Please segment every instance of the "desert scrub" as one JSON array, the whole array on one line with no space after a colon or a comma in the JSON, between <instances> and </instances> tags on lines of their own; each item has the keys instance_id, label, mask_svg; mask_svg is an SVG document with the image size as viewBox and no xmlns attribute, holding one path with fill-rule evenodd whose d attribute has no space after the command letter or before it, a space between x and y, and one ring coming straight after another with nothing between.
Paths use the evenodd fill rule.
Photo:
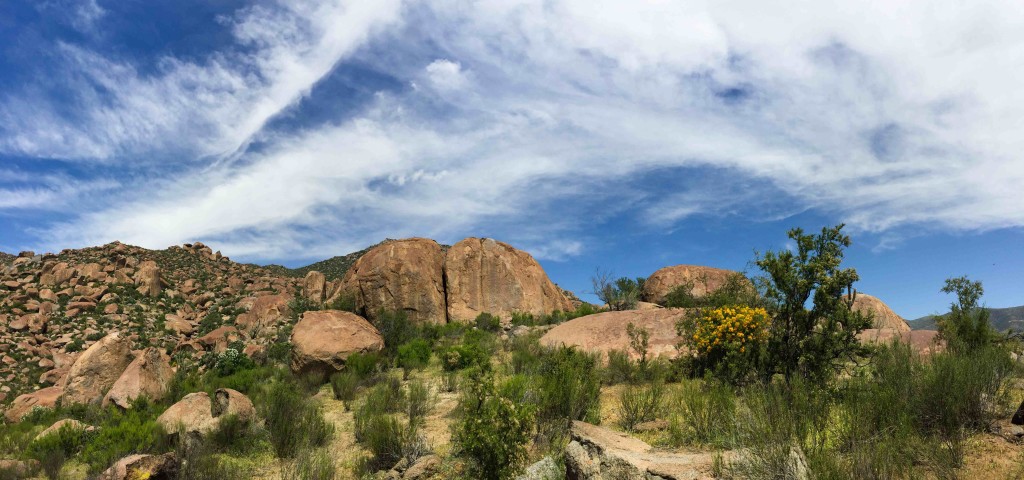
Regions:
<instances>
[{"instance_id":1,"label":"desert scrub","mask_svg":"<svg viewBox=\"0 0 1024 480\"><path fill-rule=\"evenodd\" d=\"M53 480L60 478L60 471L65 462L81 450L87 439L88 434L83 428L69 424L65 424L56 431L33 441L25 451L25 456L38 461L47 478Z\"/></svg>"},{"instance_id":2,"label":"desert scrub","mask_svg":"<svg viewBox=\"0 0 1024 480\"><path fill-rule=\"evenodd\" d=\"M302 449L324 446L334 434L333 426L327 422L315 400L308 396L296 382L278 379L271 382L261 400L260 409L270 436L270 441L277 456L281 458L292 458Z\"/></svg>"},{"instance_id":3,"label":"desert scrub","mask_svg":"<svg viewBox=\"0 0 1024 480\"><path fill-rule=\"evenodd\" d=\"M597 356L580 351L574 348L564 346L559 348L544 350L538 371L533 375L538 408L538 420L545 435L552 440L564 434L572 420L581 420L593 423L600 423L600 398L601 372Z\"/></svg>"},{"instance_id":4,"label":"desert scrub","mask_svg":"<svg viewBox=\"0 0 1024 480\"><path fill-rule=\"evenodd\" d=\"M677 324L677 330L685 345L689 346L695 354L693 361L694 373L699 376L705 373L713 373L733 383L741 383L750 377L755 368L761 348L769 337L770 317L763 307L730 306L717 308L699 310L695 315L687 316Z\"/></svg>"},{"instance_id":5,"label":"desert scrub","mask_svg":"<svg viewBox=\"0 0 1024 480\"><path fill-rule=\"evenodd\" d=\"M713 379L706 380L685 380L680 383L668 400L668 409L671 413L669 417L669 442L675 446L690 445L704 445L720 448L728 448L735 444L735 422L738 402L736 394L730 386Z\"/></svg>"},{"instance_id":6,"label":"desert scrub","mask_svg":"<svg viewBox=\"0 0 1024 480\"><path fill-rule=\"evenodd\" d=\"M346 411L351 410L351 404L355 397L360 383L360 379L354 372L348 371L344 371L333 374L330 378L330 382L335 399L342 401Z\"/></svg>"},{"instance_id":7,"label":"desert scrub","mask_svg":"<svg viewBox=\"0 0 1024 480\"><path fill-rule=\"evenodd\" d=\"M533 429L535 407L516 398L509 398L500 392L517 389L511 388L496 389L492 371L476 369L469 376L460 403L460 418L453 428L453 441L458 453L471 460L471 466L481 478L489 480L501 480L515 477L527 459L527 449Z\"/></svg>"},{"instance_id":8,"label":"desert scrub","mask_svg":"<svg viewBox=\"0 0 1024 480\"><path fill-rule=\"evenodd\" d=\"M633 431L638 424L656 419L662 410L665 386L662 382L658 381L643 385L628 385L620 392L619 401L620 424L626 431Z\"/></svg>"}]
</instances>

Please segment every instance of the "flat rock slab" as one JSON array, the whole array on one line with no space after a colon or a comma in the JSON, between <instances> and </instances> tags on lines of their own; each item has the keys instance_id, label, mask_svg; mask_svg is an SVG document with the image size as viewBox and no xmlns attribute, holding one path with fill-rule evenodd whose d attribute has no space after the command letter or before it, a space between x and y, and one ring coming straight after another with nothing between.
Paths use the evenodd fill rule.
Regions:
<instances>
[{"instance_id":1,"label":"flat rock slab","mask_svg":"<svg viewBox=\"0 0 1024 480\"><path fill-rule=\"evenodd\" d=\"M569 480L621 479L626 480L682 480L711 479L715 454L707 452L676 452L658 451L642 440L602 427L574 420L571 429L571 441L566 450L566 475Z\"/></svg>"}]
</instances>

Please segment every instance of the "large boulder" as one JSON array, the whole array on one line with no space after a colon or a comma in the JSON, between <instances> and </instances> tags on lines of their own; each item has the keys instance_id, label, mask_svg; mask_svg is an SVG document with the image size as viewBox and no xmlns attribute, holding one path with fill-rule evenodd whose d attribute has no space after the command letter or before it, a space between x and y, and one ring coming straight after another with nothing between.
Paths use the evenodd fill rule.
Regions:
<instances>
[{"instance_id":1,"label":"large boulder","mask_svg":"<svg viewBox=\"0 0 1024 480\"><path fill-rule=\"evenodd\" d=\"M411 321L421 323L446 323L444 282L443 277L444 255L440 246L433 240L421 238L412 238L387 242L371 249L361 256L346 273L342 286L342 293L354 296L357 309L370 319L375 319L381 310L405 312Z\"/></svg>"},{"instance_id":2,"label":"large boulder","mask_svg":"<svg viewBox=\"0 0 1024 480\"><path fill-rule=\"evenodd\" d=\"M211 399L206 392L197 392L185 395L182 399L167 409L157 419L157 423L163 427L164 431L170 434L182 433L202 435L214 430L217 423L214 418Z\"/></svg>"},{"instance_id":3,"label":"large boulder","mask_svg":"<svg viewBox=\"0 0 1024 480\"><path fill-rule=\"evenodd\" d=\"M303 296L312 302L319 304L325 300L326 290L326 277L322 272L315 271L308 272L303 281Z\"/></svg>"},{"instance_id":4,"label":"large boulder","mask_svg":"<svg viewBox=\"0 0 1024 480\"><path fill-rule=\"evenodd\" d=\"M540 344L551 347L566 346L577 347L583 351L605 355L612 350L624 351L636 359L636 353L631 350L627 327L632 322L636 327L646 329L650 335L647 357L652 358L663 355L673 359L678 353L675 345L679 342L675 324L686 315L687 309L650 309L646 310L611 311L577 318L556 326L541 337Z\"/></svg>"},{"instance_id":5,"label":"large boulder","mask_svg":"<svg viewBox=\"0 0 1024 480\"><path fill-rule=\"evenodd\" d=\"M374 326L359 316L343 310L306 311L299 322L294 326L291 338L293 347L291 363L292 370L297 373L302 373L315 371L326 372L341 371L348 356L354 353L376 352L383 349L384 343L380 334Z\"/></svg>"},{"instance_id":6,"label":"large boulder","mask_svg":"<svg viewBox=\"0 0 1024 480\"><path fill-rule=\"evenodd\" d=\"M61 429L66 428L73 430L90 432L95 430L95 427L74 419L61 419L52 424L37 435L33 440L39 440L49 435L59 432Z\"/></svg>"},{"instance_id":7,"label":"large boulder","mask_svg":"<svg viewBox=\"0 0 1024 480\"><path fill-rule=\"evenodd\" d=\"M158 480L170 480L177 477L177 459L173 451L162 455L140 454L133 454L120 459L98 476L100 480L133 480L137 479Z\"/></svg>"},{"instance_id":8,"label":"large boulder","mask_svg":"<svg viewBox=\"0 0 1024 480\"><path fill-rule=\"evenodd\" d=\"M700 297L717 290L726 284L731 277L740 273L734 271L704 266L686 265L676 265L662 268L656 271L646 279L641 296L641 300L652 303L663 304L668 294L678 287L688 283L692 285L691 293L696 297Z\"/></svg>"},{"instance_id":9,"label":"large boulder","mask_svg":"<svg viewBox=\"0 0 1024 480\"><path fill-rule=\"evenodd\" d=\"M133 360L130 340L116 331L109 334L91 346L79 356L68 372L65 380L64 391L60 401L62 405L84 404L99 403Z\"/></svg>"},{"instance_id":10,"label":"large boulder","mask_svg":"<svg viewBox=\"0 0 1024 480\"><path fill-rule=\"evenodd\" d=\"M715 454L710 452L693 453L656 451L646 442L606 428L574 420L570 430L571 440L565 451L566 480L647 480L652 479L673 480L714 479L713 470Z\"/></svg>"},{"instance_id":11,"label":"large boulder","mask_svg":"<svg viewBox=\"0 0 1024 480\"><path fill-rule=\"evenodd\" d=\"M146 296L157 299L162 291L163 283L161 276L161 271L158 265L153 261L146 261L141 263L134 277L135 283L138 287L139 292Z\"/></svg>"},{"instance_id":12,"label":"large boulder","mask_svg":"<svg viewBox=\"0 0 1024 480\"><path fill-rule=\"evenodd\" d=\"M864 314L873 316L873 329L892 329L899 333L910 332L911 328L903 318L898 315L882 301L873 296L857 292L852 308L853 310Z\"/></svg>"},{"instance_id":13,"label":"large boulder","mask_svg":"<svg viewBox=\"0 0 1024 480\"><path fill-rule=\"evenodd\" d=\"M541 315L557 310L568 311L573 309L573 305L550 279L532 256L507 244L492 239L468 238L453 245L446 254L444 268L449 320L466 322L474 319L481 313L489 313L504 318L510 317L513 312L520 312Z\"/></svg>"},{"instance_id":14,"label":"large boulder","mask_svg":"<svg viewBox=\"0 0 1024 480\"><path fill-rule=\"evenodd\" d=\"M256 412L251 400L245 395L233 389L221 388L216 391L214 400L205 392L197 392L186 395L179 401L167 409L157 418L157 422L168 434L175 435L181 433L191 436L202 436L216 429L221 419L227 416L234 416L245 423L255 420Z\"/></svg>"},{"instance_id":15,"label":"large boulder","mask_svg":"<svg viewBox=\"0 0 1024 480\"><path fill-rule=\"evenodd\" d=\"M11 423L19 422L24 417L30 413L36 408L52 409L56 407L58 401L63 393L63 389L58 386L53 386L18 396L11 404L4 414L6 420Z\"/></svg>"},{"instance_id":16,"label":"large boulder","mask_svg":"<svg viewBox=\"0 0 1024 480\"><path fill-rule=\"evenodd\" d=\"M240 303L240 306L247 307L247 312L240 314L236 319L237 328L251 337L255 337L261 332L280 323L285 322L291 313L288 304L293 298L285 293L275 295L265 295L247 299Z\"/></svg>"},{"instance_id":17,"label":"large boulder","mask_svg":"<svg viewBox=\"0 0 1024 480\"><path fill-rule=\"evenodd\" d=\"M113 404L123 408L131 408L131 404L136 398L145 397L151 400L161 400L167 392L174 376L174 371L170 364L169 359L160 349L151 346L138 355L115 382L103 399L103 406Z\"/></svg>"}]
</instances>

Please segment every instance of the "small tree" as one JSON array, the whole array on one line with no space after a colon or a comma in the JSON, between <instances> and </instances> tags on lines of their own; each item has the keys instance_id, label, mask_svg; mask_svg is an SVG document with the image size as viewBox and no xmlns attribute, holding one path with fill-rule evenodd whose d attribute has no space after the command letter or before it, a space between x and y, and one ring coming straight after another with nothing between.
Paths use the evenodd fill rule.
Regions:
<instances>
[{"instance_id":1,"label":"small tree","mask_svg":"<svg viewBox=\"0 0 1024 480\"><path fill-rule=\"evenodd\" d=\"M592 285L594 289L594 294L602 301L607 304L609 309L617 311L635 309L639 300L645 281L643 277L632 279L625 277L612 281L612 273L597 270L592 278Z\"/></svg>"},{"instance_id":2,"label":"small tree","mask_svg":"<svg viewBox=\"0 0 1024 480\"><path fill-rule=\"evenodd\" d=\"M512 478L519 472L527 458L527 448L534 425L535 407L516 398L508 398L495 388L493 374L490 370L476 370L468 377L469 383L461 404L462 418L453 428L453 442L461 453L473 460L481 478L489 480L502 480Z\"/></svg>"},{"instance_id":3,"label":"small tree","mask_svg":"<svg viewBox=\"0 0 1024 480\"><path fill-rule=\"evenodd\" d=\"M993 339L994 333L989 323L989 311L978 304L984 293L981 281L971 281L965 276L947 279L941 292L956 295L957 300L951 304L951 309L949 313L941 317L937 322L940 335L947 343L951 350L962 352L974 351L990 343Z\"/></svg>"},{"instance_id":4,"label":"small tree","mask_svg":"<svg viewBox=\"0 0 1024 480\"><path fill-rule=\"evenodd\" d=\"M757 258L756 263L766 275L760 280L772 319L762 373L767 376L777 373L783 375L788 382L795 376L822 381L836 372L842 360L864 352L855 335L871 325L871 318L851 309L855 296L852 286L859 278L855 270L840 268L845 248L851 246L850 238L841 232L843 225L830 228L824 227L819 235L807 235L799 228L788 231L788 237L795 242L795 249L776 252L770 251ZM808 310L806 306L813 296L812 308Z\"/></svg>"}]
</instances>

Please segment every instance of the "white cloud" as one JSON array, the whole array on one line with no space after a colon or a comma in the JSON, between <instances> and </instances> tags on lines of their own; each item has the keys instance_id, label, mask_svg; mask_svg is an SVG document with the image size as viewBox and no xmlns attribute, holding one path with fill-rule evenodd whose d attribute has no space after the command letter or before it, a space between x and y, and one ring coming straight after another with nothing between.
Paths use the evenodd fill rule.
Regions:
<instances>
[{"instance_id":1,"label":"white cloud","mask_svg":"<svg viewBox=\"0 0 1024 480\"><path fill-rule=\"evenodd\" d=\"M238 44L226 50L214 52L201 62L168 57L159 59L156 74L141 73L134 65L122 60L107 58L93 51L66 43L56 45L62 75L54 87L72 93L81 108L69 117L42 92L30 88L0 96L0 153L63 159L91 158L108 159L121 155L136 155L165 149L200 157L227 155L242 146L274 116L298 100L339 61L364 43L375 31L398 19L400 0L365 2L338 0L326 2L298 1L246 8L226 22Z\"/></svg>"},{"instance_id":2,"label":"white cloud","mask_svg":"<svg viewBox=\"0 0 1024 480\"><path fill-rule=\"evenodd\" d=\"M849 223L854 231L891 231L906 227L969 230L1024 226L1019 190L1024 181L1020 119L1024 117L1024 93L1013 82L1024 74L1024 13L1014 1L937 5L932 2L800 2L784 7L751 1L685 2L479 1L441 0L378 10L375 2L296 7L279 14L249 8L234 25L236 37L259 52L251 57L215 57L202 66L166 59L165 75L154 81L69 47L69 55L102 71L86 75L135 93L91 114L112 127L87 135L45 114L29 115L20 134L6 137L0 145L42 155L55 144L101 156L122 148L152 148L169 131L168 143L186 138L200 155L228 152L263 130L266 119L293 103L340 58L362 44L361 62L418 88L380 93L371 106L352 117L299 132L268 132L266 149L242 154L240 161L158 182L157 194L138 195L58 229L55 242L97 243L115 238L154 247L195 239L216 239L251 256L288 256L343 252L339 246L373 242L385 235L414 234L456 239L483 226L535 244L538 256L578 255L579 244L545 245L537 237L571 238L572 231L617 209L661 225L698 213L776 216L813 207ZM671 174L645 192L644 174L706 168L726 174L709 185ZM260 72L255 81L243 75L239 62ZM297 17L312 23L309 28L286 27Z\"/></svg>"}]
</instances>

